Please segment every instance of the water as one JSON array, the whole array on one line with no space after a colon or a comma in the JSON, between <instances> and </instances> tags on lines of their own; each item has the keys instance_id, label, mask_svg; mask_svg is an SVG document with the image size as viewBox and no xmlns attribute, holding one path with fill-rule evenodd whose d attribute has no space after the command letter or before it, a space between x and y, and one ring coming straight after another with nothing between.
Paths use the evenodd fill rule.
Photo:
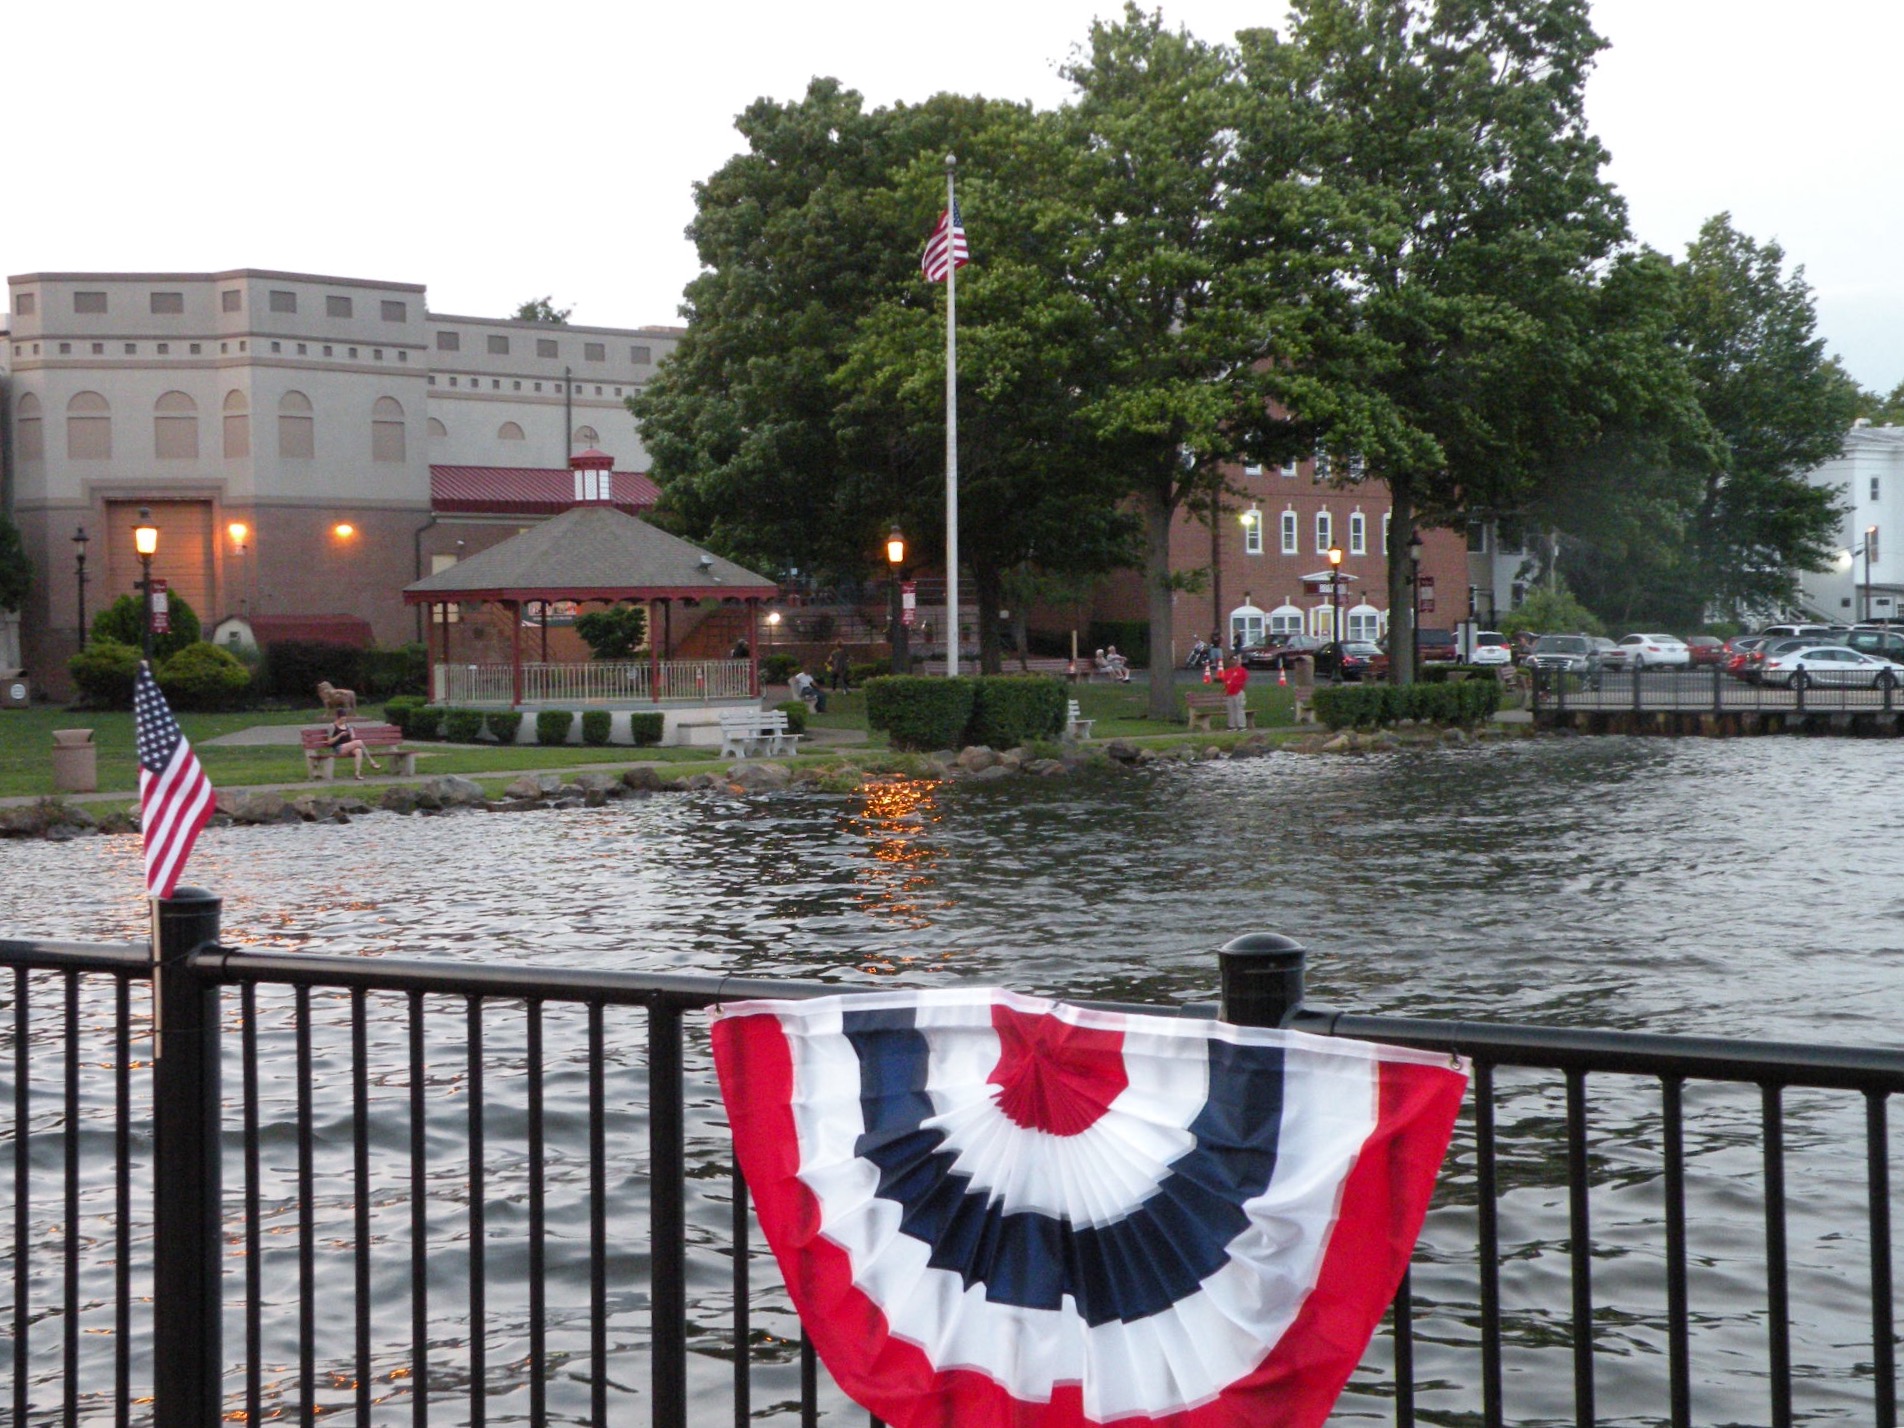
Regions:
<instances>
[{"instance_id":1,"label":"water","mask_svg":"<svg viewBox=\"0 0 1904 1428\"><path fill-rule=\"evenodd\" d=\"M678 969L922 983L953 977L1054 994L1173 1003L1214 997L1214 947L1239 931L1281 930L1311 947L1310 999L1360 1010L1894 1046L1904 967L1904 889L1890 876L1904 850L1888 787L1900 746L1882 741L1557 739L1354 758L1271 758L986 786L886 785L864 795L670 796L555 814L366 820L206 833L189 878L225 897L226 941L348 956L387 955L637 970ZM1787 1097L1800 1422L1867 1422L1871 1414L1863 1239L1862 1107L1854 1096ZM1690 1095L1697 1421L1764 1422L1763 1236L1755 1093L1696 1087ZM1600 1422L1662 1422L1665 1378L1656 1092L1607 1078L1591 1085ZM1499 1106L1509 1417L1522 1423L1572 1422L1562 1090L1554 1079L1502 1073ZM0 929L11 935L130 941L143 933L132 839L0 843ZM1416 1271L1424 1421L1467 1422L1475 1402L1472 1162L1459 1140ZM491 1164L490 1414L523 1415L519 1165ZM433 1305L452 1361L466 1232L467 1166L445 1166L431 1213L447 1285ZM694 1384L724 1405L722 1262L712 1250L695 1276ZM372 1098L396 1122L376 1168L376 1235L401 1238L403 1067ZM551 1137L582 1116L579 1031L551 1021ZM320 1222L349 1237L347 1106L324 1125ZM431 1108L432 1142L456 1143L462 1027L433 1021L431 1063L450 1099ZM520 1102L521 1031L509 1021L485 1030L492 1119ZM551 1170L552 1257L571 1256L583 1232L578 1165L562 1158ZM645 1300L617 1289L616 1379L640 1385ZM785 1344L766 1342L754 1394L761 1416L784 1422L793 1379ZM1381 1339L1336 1421L1385 1421ZM708 1181L690 1205L695 1245L725 1239L725 1191ZM266 1094L283 1087L289 1031L263 995ZM405 1338L401 1273L375 1286L380 1337ZM722 1154L715 1109L703 1086L694 1107L694 1152L712 1162ZM776 1342L792 1330L759 1260L756 1326ZM327 1302L350 1302L348 1258L319 1259L316 1282ZM638 1018L610 1043L630 1089L641 1085ZM266 1204L293 1204L289 1150L267 1158ZM552 1421L578 1421L586 1400L567 1379L550 1384ZM293 1362L294 1324L269 1336L274 1370ZM634 1211L611 1227L616 1246L639 1246L644 1227ZM611 1132L641 1144L641 1116L618 1108ZM618 1250L619 1283L639 1283L644 1260ZM581 1328L558 1320L550 1343L573 1349ZM392 1008L372 1033L397 1056ZM272 1280L287 1316L296 1286ZM833 1404L831 1422L865 1421Z\"/></svg>"}]
</instances>

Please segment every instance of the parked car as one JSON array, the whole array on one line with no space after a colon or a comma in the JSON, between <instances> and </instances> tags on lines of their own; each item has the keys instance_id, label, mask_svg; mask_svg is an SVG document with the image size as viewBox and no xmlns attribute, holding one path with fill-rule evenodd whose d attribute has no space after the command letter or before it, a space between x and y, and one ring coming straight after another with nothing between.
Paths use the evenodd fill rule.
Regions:
<instances>
[{"instance_id":1,"label":"parked car","mask_svg":"<svg viewBox=\"0 0 1904 1428\"><path fill-rule=\"evenodd\" d=\"M1724 642L1716 637L1705 635L1692 635L1685 637L1684 642L1689 652L1691 665L1695 667L1707 667L1722 664L1726 658Z\"/></svg>"},{"instance_id":2,"label":"parked car","mask_svg":"<svg viewBox=\"0 0 1904 1428\"><path fill-rule=\"evenodd\" d=\"M1904 663L1904 631L1885 627L1865 626L1851 629L1843 638L1843 644L1855 650L1899 663Z\"/></svg>"},{"instance_id":3,"label":"parked car","mask_svg":"<svg viewBox=\"0 0 1904 1428\"><path fill-rule=\"evenodd\" d=\"M1244 651L1243 659L1246 667L1253 669L1285 669L1292 666L1297 657L1305 656L1314 659L1328 642L1319 636L1291 635L1277 643L1254 646Z\"/></svg>"},{"instance_id":4,"label":"parked car","mask_svg":"<svg viewBox=\"0 0 1904 1428\"><path fill-rule=\"evenodd\" d=\"M1596 652L1591 637L1581 634L1543 634L1536 639L1523 661L1523 667L1546 671L1586 674L1594 667Z\"/></svg>"},{"instance_id":5,"label":"parked car","mask_svg":"<svg viewBox=\"0 0 1904 1428\"><path fill-rule=\"evenodd\" d=\"M1760 683L1801 689L1810 685L1886 689L1896 687L1904 670L1891 661L1839 645L1802 645L1768 654L1760 670Z\"/></svg>"},{"instance_id":6,"label":"parked car","mask_svg":"<svg viewBox=\"0 0 1904 1428\"><path fill-rule=\"evenodd\" d=\"M1453 631L1439 629L1421 628L1416 631L1416 644L1422 663L1437 662L1456 662L1458 658L1458 645Z\"/></svg>"},{"instance_id":7,"label":"parked car","mask_svg":"<svg viewBox=\"0 0 1904 1428\"><path fill-rule=\"evenodd\" d=\"M1345 681L1378 680L1386 676L1389 668L1389 656L1379 645L1364 641L1347 641L1340 644L1330 642L1315 654L1317 678L1335 679L1339 663L1341 678Z\"/></svg>"},{"instance_id":8,"label":"parked car","mask_svg":"<svg viewBox=\"0 0 1904 1428\"><path fill-rule=\"evenodd\" d=\"M1605 652L1602 662L1605 669L1642 671L1651 668L1686 668L1690 666L1690 654L1686 645L1675 636L1661 633L1634 633L1621 638L1614 648Z\"/></svg>"},{"instance_id":9,"label":"parked car","mask_svg":"<svg viewBox=\"0 0 1904 1428\"><path fill-rule=\"evenodd\" d=\"M1472 636L1467 663L1478 666L1505 666L1512 663L1512 648L1505 635L1494 631L1478 631Z\"/></svg>"},{"instance_id":10,"label":"parked car","mask_svg":"<svg viewBox=\"0 0 1904 1428\"><path fill-rule=\"evenodd\" d=\"M1835 627L1824 624L1785 623L1768 626L1759 633L1769 638L1783 638L1802 637L1828 641L1845 632L1844 627Z\"/></svg>"},{"instance_id":11,"label":"parked car","mask_svg":"<svg viewBox=\"0 0 1904 1428\"><path fill-rule=\"evenodd\" d=\"M1725 642L1723 667L1728 675L1749 681L1755 678L1758 665L1762 658L1762 647L1769 642L1765 635L1752 634L1733 637Z\"/></svg>"}]
</instances>

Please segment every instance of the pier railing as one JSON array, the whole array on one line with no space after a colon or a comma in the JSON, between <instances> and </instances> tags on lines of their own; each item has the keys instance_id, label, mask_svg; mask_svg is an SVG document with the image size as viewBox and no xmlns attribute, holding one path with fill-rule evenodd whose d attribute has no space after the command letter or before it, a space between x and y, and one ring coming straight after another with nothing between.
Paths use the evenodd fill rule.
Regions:
<instances>
[{"instance_id":1,"label":"pier railing","mask_svg":"<svg viewBox=\"0 0 1904 1428\"><path fill-rule=\"evenodd\" d=\"M779 1411L802 1422L863 1422L824 1381L776 1287L725 1146L700 1015L724 1000L839 993L840 985L253 952L221 943L216 899L186 889L162 907L158 949L0 941L11 1015L0 1019L12 1188L8 1405L13 1423L352 1422L749 1424ZM1896 1428L1888 1100L1904 1088L1904 1052L1357 1015L1306 1005L1299 945L1256 935L1221 950L1222 1013L1233 1021L1440 1049L1473 1061L1473 1096L1411 1274L1350 1393L1392 1402L1393 1422L1722 1421L1799 1422L1822 1394L1827 1416ZM1709 1255L1690 1261L1689 1202L1727 1165L1719 1193L1736 1218L1740 1156L1755 1166L1763 1253L1732 1250L1713 1289ZM1794 1157L1863 1207L1807 1240L1803 1273L1793 1273L1787 1179ZM1842 1363L1794 1362L1794 1331L1862 1303L1863 1334L1832 1338ZM1644 1102L1645 1140L1594 1134L1594 1107L1615 1099ZM1819 1238L1841 1258L1833 1273L1810 1261ZM1788 1140L1788 1118L1802 1099L1806 1135Z\"/></svg>"},{"instance_id":2,"label":"pier railing","mask_svg":"<svg viewBox=\"0 0 1904 1428\"><path fill-rule=\"evenodd\" d=\"M744 660L601 661L557 663L525 662L521 667L521 697L522 703L566 705L636 701L688 703L751 698L751 662ZM515 670L509 663L439 664L437 686L448 704L511 704L515 696Z\"/></svg>"},{"instance_id":3,"label":"pier railing","mask_svg":"<svg viewBox=\"0 0 1904 1428\"><path fill-rule=\"evenodd\" d=\"M1570 714L1738 714L1890 716L1904 710L1904 697L1898 694L1904 671L1858 671L1855 683L1835 683L1827 672L1808 674L1785 684L1752 683L1712 666L1692 670L1662 669L1585 674L1533 669L1532 704L1535 713L1562 716Z\"/></svg>"}]
</instances>

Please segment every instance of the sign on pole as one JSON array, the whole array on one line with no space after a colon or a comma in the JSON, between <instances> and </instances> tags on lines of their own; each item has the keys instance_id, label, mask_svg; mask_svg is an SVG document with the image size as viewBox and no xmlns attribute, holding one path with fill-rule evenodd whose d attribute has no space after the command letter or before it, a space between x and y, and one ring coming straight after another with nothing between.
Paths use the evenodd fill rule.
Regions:
<instances>
[{"instance_id":1,"label":"sign on pole","mask_svg":"<svg viewBox=\"0 0 1904 1428\"><path fill-rule=\"evenodd\" d=\"M154 578L150 582L151 614L151 627L153 635L161 635L170 633L168 587L166 579Z\"/></svg>"},{"instance_id":2,"label":"sign on pole","mask_svg":"<svg viewBox=\"0 0 1904 1428\"><path fill-rule=\"evenodd\" d=\"M1435 577L1423 575L1418 578L1418 602L1421 613L1430 614L1435 613Z\"/></svg>"},{"instance_id":3,"label":"sign on pole","mask_svg":"<svg viewBox=\"0 0 1904 1428\"><path fill-rule=\"evenodd\" d=\"M916 624L917 592L916 581L901 583L901 624L908 629Z\"/></svg>"}]
</instances>

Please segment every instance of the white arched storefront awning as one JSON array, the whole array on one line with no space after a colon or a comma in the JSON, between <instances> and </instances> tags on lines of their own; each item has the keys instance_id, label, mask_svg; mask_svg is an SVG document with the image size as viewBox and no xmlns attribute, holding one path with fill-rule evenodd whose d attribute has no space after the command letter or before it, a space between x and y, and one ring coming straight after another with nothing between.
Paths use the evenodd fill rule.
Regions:
<instances>
[{"instance_id":1,"label":"white arched storefront awning","mask_svg":"<svg viewBox=\"0 0 1904 1428\"><path fill-rule=\"evenodd\" d=\"M1366 602L1362 602L1344 611L1345 638L1353 640L1378 641L1384 632L1385 622L1382 612Z\"/></svg>"},{"instance_id":2,"label":"white arched storefront awning","mask_svg":"<svg viewBox=\"0 0 1904 1428\"><path fill-rule=\"evenodd\" d=\"M1272 633L1283 634L1301 634L1305 625L1305 616L1301 607L1285 602L1269 613L1269 628Z\"/></svg>"},{"instance_id":3,"label":"white arched storefront awning","mask_svg":"<svg viewBox=\"0 0 1904 1428\"><path fill-rule=\"evenodd\" d=\"M1254 604L1247 602L1232 609L1228 617L1227 641L1230 648L1247 647L1262 643L1266 628L1265 612Z\"/></svg>"}]
</instances>

